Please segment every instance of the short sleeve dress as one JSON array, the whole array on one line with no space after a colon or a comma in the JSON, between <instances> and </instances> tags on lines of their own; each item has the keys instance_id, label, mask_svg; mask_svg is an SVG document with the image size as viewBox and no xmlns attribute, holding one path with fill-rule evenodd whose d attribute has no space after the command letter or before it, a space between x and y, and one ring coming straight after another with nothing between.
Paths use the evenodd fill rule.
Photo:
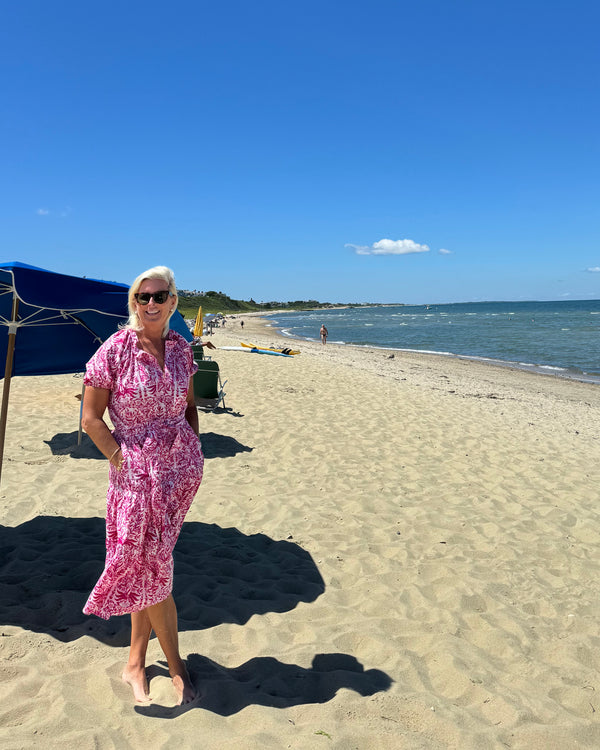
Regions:
<instances>
[{"instance_id":1,"label":"short sleeve dress","mask_svg":"<svg viewBox=\"0 0 600 750\"><path fill-rule=\"evenodd\" d=\"M113 435L121 447L124 460L120 472L110 465L106 520L106 555L105 568L91 593L83 611L107 619L111 616L140 611L167 598L172 591L173 575L173 550L186 515L201 482L204 462L200 442L185 417L189 379L197 369L190 346L182 336L171 330L165 341L164 371L153 356L139 348L136 331L124 328L105 341L86 365L85 385L110 390L108 412L114 428Z\"/></svg>"}]
</instances>

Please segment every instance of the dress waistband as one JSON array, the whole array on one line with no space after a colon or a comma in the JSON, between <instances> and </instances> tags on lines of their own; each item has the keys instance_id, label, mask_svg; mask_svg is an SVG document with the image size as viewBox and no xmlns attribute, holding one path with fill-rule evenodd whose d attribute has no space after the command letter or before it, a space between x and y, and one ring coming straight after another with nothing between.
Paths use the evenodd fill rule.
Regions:
<instances>
[{"instance_id":1,"label":"dress waistband","mask_svg":"<svg viewBox=\"0 0 600 750\"><path fill-rule=\"evenodd\" d=\"M150 423L129 426L119 425L115 425L115 432L121 438L126 440L130 439L138 441L141 439L161 437L179 430L187 424L185 416L169 419L154 420Z\"/></svg>"}]
</instances>

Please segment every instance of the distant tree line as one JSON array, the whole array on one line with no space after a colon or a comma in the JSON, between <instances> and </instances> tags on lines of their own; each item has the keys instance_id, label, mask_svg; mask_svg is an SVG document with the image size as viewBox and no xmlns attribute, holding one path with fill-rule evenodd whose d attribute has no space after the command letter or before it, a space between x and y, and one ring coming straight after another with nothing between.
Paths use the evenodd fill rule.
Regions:
<instances>
[{"instance_id":1,"label":"distant tree line","mask_svg":"<svg viewBox=\"0 0 600 750\"><path fill-rule=\"evenodd\" d=\"M200 305L204 312L214 313L218 312L229 313L238 313L282 309L292 309L296 310L322 308L331 308L345 306L340 303L336 304L314 300L299 300L284 302L277 301L257 302L251 298L247 301L234 299L221 292L214 291L200 292L185 290L178 290L179 301L178 310L187 318L195 316Z\"/></svg>"}]
</instances>

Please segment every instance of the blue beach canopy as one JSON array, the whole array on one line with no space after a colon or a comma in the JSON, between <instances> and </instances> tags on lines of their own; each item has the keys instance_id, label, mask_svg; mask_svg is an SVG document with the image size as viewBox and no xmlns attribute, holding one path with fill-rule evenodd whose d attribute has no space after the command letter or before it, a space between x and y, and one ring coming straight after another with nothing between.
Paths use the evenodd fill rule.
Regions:
<instances>
[{"instance_id":1,"label":"blue beach canopy","mask_svg":"<svg viewBox=\"0 0 600 750\"><path fill-rule=\"evenodd\" d=\"M128 284L63 275L17 262L0 264L0 324L5 327L7 335L12 329L16 333L13 365L9 375L30 375L63 374L83 371L87 362L101 343L116 331L128 318L127 302ZM179 312L171 317L171 327L191 342L192 336ZM0 363L6 362L8 338L0 332ZM18 299L18 310L16 323L11 322L14 298Z\"/></svg>"},{"instance_id":2,"label":"blue beach canopy","mask_svg":"<svg viewBox=\"0 0 600 750\"><path fill-rule=\"evenodd\" d=\"M86 363L101 344L128 319L127 298L129 286L125 284L65 275L17 262L0 264L0 369L6 361L0 423L0 476L1 470L10 379L13 376L64 374L84 371ZM177 310L171 319L171 328L181 334L190 342L193 338L181 314Z\"/></svg>"}]
</instances>

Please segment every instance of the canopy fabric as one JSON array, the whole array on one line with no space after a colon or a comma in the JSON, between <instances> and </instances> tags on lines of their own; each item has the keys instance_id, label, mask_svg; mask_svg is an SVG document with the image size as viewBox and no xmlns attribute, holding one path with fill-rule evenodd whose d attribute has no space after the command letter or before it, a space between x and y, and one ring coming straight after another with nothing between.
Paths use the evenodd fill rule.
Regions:
<instances>
[{"instance_id":1,"label":"canopy fabric","mask_svg":"<svg viewBox=\"0 0 600 750\"><path fill-rule=\"evenodd\" d=\"M127 300L128 286L121 283L69 276L17 262L0 264L0 325L6 326L8 333L16 333L13 366L9 375L30 375L61 374L83 371L87 362L101 343L116 331L128 319ZM181 314L176 312L171 319L171 327L191 342L192 336ZM0 362L5 362L7 357L8 337L0 334ZM18 298L18 313L16 323L12 321L13 297Z\"/></svg>"}]
</instances>

